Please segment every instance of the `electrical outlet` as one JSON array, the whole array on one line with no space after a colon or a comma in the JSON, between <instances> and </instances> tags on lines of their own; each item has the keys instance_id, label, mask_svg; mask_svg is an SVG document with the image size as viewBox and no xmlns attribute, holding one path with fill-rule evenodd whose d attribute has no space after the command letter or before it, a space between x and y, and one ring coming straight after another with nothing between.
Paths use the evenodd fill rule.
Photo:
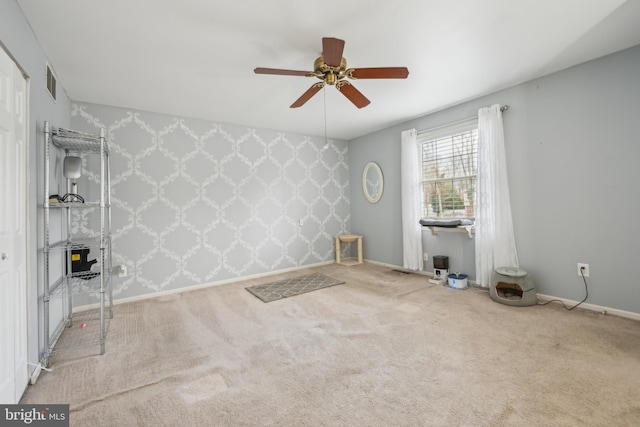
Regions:
<instances>
[{"instance_id":1,"label":"electrical outlet","mask_svg":"<svg viewBox=\"0 0 640 427\"><path fill-rule=\"evenodd\" d=\"M428 253L424 252L426 253L423 253L423 261L427 262L429 260Z\"/></svg>"},{"instance_id":2,"label":"electrical outlet","mask_svg":"<svg viewBox=\"0 0 640 427\"><path fill-rule=\"evenodd\" d=\"M589 277L589 264L583 263L578 263L577 266L577 270L578 276L583 277Z\"/></svg>"}]
</instances>

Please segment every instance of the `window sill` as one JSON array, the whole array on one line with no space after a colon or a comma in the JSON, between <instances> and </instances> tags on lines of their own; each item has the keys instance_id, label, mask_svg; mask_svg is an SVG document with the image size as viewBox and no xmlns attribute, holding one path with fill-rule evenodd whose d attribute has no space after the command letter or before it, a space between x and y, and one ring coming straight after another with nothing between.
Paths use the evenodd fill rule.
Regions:
<instances>
[{"instance_id":1,"label":"window sill","mask_svg":"<svg viewBox=\"0 0 640 427\"><path fill-rule=\"evenodd\" d=\"M436 231L466 233L471 240L475 231L475 225L461 225L456 227L449 227L427 226L423 226L423 228L428 228L433 236L437 235Z\"/></svg>"}]
</instances>

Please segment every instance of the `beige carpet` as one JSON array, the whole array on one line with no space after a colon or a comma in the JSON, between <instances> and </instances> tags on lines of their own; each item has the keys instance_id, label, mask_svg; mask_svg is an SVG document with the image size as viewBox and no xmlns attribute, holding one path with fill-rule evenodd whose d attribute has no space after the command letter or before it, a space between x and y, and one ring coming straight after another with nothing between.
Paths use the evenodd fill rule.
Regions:
<instances>
[{"instance_id":1,"label":"beige carpet","mask_svg":"<svg viewBox=\"0 0 640 427\"><path fill-rule=\"evenodd\" d=\"M64 351L51 359L52 373L43 373L35 386L29 387L21 403L70 403L72 426L543 426L640 426L640 322L577 309L569 312L559 306L511 307L493 302L485 291L459 290L428 284L425 276L404 274L371 263L348 267L336 264L116 306L104 357ZM343 280L345 284L265 304L245 290L247 286L315 272Z\"/></svg>"}]
</instances>

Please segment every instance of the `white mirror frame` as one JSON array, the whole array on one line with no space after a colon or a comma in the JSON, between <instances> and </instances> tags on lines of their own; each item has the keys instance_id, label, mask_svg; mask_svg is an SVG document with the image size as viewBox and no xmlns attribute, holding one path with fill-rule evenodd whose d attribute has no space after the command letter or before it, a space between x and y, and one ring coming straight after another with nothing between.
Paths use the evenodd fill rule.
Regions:
<instances>
[{"instance_id":1,"label":"white mirror frame","mask_svg":"<svg viewBox=\"0 0 640 427\"><path fill-rule=\"evenodd\" d=\"M373 203L377 203L380 199L382 197L384 185L382 171L380 167L377 163L373 162L368 162L363 171L362 180L363 191L366 198L369 202ZM373 178L378 180L378 191L375 193L370 192L369 189L368 183L372 183L367 181L367 177L370 171L375 172L376 176ZM373 182L374 186L377 183Z\"/></svg>"}]
</instances>

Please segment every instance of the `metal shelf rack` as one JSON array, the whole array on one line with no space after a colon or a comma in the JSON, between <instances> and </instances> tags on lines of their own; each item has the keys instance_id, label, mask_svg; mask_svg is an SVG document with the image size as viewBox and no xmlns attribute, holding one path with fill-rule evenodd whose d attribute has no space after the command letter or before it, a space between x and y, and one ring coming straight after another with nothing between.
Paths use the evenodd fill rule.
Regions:
<instances>
[{"instance_id":1,"label":"metal shelf rack","mask_svg":"<svg viewBox=\"0 0 640 427\"><path fill-rule=\"evenodd\" d=\"M45 166L44 175L44 288L43 296L44 314L44 344L43 365L48 366L49 358L55 351L87 345L100 345L100 355L105 354L105 346L109 323L113 315L111 232L110 186L110 155L104 129L97 135L50 127L50 122L44 121ZM75 201L65 202L55 202L51 201L51 178L50 173L52 145L64 151L66 155L98 155L100 159L100 175L99 179L100 199L83 203ZM99 210L100 220L100 229L96 231L94 238L81 238L72 234L72 210ZM82 272L73 272L72 263L72 250L98 248L100 253L96 264L98 268ZM73 312L74 295L86 294L100 296L97 310ZM67 237L53 243L51 236L51 211L61 210L66 226L61 225L61 234ZM52 321L51 300L60 298L61 319ZM52 258L59 258L59 275L54 277L56 270ZM78 323L78 328L70 329L74 323ZM67 188L71 187L68 179Z\"/></svg>"}]
</instances>

